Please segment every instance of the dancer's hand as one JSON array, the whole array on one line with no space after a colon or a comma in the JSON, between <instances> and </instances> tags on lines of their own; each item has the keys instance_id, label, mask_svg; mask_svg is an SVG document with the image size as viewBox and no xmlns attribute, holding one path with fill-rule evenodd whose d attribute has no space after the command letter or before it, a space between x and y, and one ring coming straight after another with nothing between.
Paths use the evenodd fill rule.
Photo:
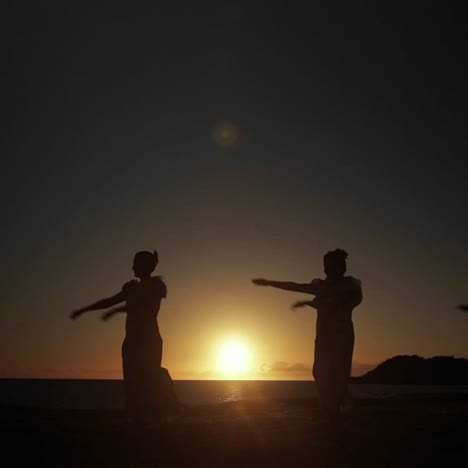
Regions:
<instances>
[{"instance_id":1,"label":"dancer's hand","mask_svg":"<svg viewBox=\"0 0 468 468\"><path fill-rule=\"evenodd\" d=\"M291 307L292 311L293 310L307 306L311 306L312 304L312 302L310 301L296 301Z\"/></svg>"},{"instance_id":2,"label":"dancer's hand","mask_svg":"<svg viewBox=\"0 0 468 468\"><path fill-rule=\"evenodd\" d=\"M70 314L70 318L73 320L74 320L80 316L84 313L84 311L80 309L74 311Z\"/></svg>"},{"instance_id":3,"label":"dancer's hand","mask_svg":"<svg viewBox=\"0 0 468 468\"><path fill-rule=\"evenodd\" d=\"M459 310L464 311L468 311L468 305L466 304L461 304L456 307Z\"/></svg>"},{"instance_id":4,"label":"dancer's hand","mask_svg":"<svg viewBox=\"0 0 468 468\"><path fill-rule=\"evenodd\" d=\"M107 321L118 312L114 310L113 310L105 312L101 317L102 322L103 321Z\"/></svg>"},{"instance_id":5,"label":"dancer's hand","mask_svg":"<svg viewBox=\"0 0 468 468\"><path fill-rule=\"evenodd\" d=\"M254 278L256 279L252 279L252 283L256 285L257 286L270 286L271 283L272 282L266 279L260 278Z\"/></svg>"}]
</instances>

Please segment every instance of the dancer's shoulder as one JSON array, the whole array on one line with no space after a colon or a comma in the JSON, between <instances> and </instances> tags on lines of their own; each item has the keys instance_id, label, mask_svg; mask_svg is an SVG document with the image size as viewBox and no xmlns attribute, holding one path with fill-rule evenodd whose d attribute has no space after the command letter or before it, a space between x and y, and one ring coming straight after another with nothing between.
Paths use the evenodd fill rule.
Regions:
<instances>
[{"instance_id":1,"label":"dancer's shoulder","mask_svg":"<svg viewBox=\"0 0 468 468\"><path fill-rule=\"evenodd\" d=\"M156 276L152 277L152 285L154 289L158 291L162 298L167 296L167 287L162 277L160 276Z\"/></svg>"},{"instance_id":2,"label":"dancer's shoulder","mask_svg":"<svg viewBox=\"0 0 468 468\"><path fill-rule=\"evenodd\" d=\"M135 289L138 285L138 281L134 279L127 282L122 286L122 292L125 294L134 291Z\"/></svg>"},{"instance_id":3,"label":"dancer's shoulder","mask_svg":"<svg viewBox=\"0 0 468 468\"><path fill-rule=\"evenodd\" d=\"M361 287L361 281L358 279L351 276L347 276L343 278L350 287Z\"/></svg>"}]
</instances>

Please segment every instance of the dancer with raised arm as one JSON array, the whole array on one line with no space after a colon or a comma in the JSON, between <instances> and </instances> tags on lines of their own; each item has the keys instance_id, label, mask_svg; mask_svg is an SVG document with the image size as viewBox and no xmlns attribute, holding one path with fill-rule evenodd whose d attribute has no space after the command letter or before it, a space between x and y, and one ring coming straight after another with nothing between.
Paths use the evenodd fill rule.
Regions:
<instances>
[{"instance_id":1,"label":"dancer with raised arm","mask_svg":"<svg viewBox=\"0 0 468 468\"><path fill-rule=\"evenodd\" d=\"M269 286L289 291L298 292L316 296L312 301L299 301L294 304L293 308L311 306L317 310L315 353L313 372L322 405L333 428L340 429L342 425L342 409L349 399L348 384L351 371L351 367L354 344L354 331L352 319L352 310L363 301L360 281L350 276L345 276L347 253L343 250L337 249L324 254L324 265L325 279L315 279L310 283L299 283L258 279L251 280L256 286Z\"/></svg>"},{"instance_id":2,"label":"dancer with raised arm","mask_svg":"<svg viewBox=\"0 0 468 468\"><path fill-rule=\"evenodd\" d=\"M134 275L139 280L132 280L124 284L120 292L110 297L96 302L73 312L70 318L75 319L86 312L109 308L120 303L124 304L107 312L102 316L102 320L107 320L117 313L126 312L125 338L122 347L123 373L127 408L132 419L137 422L157 422L161 417L171 412L177 404L177 400L173 392L170 377L166 370L161 368L162 352L162 341L157 322L157 317L162 300L167 294L167 287L160 276L151 276L158 263L158 252L140 251L134 256L133 267Z\"/></svg>"}]
</instances>

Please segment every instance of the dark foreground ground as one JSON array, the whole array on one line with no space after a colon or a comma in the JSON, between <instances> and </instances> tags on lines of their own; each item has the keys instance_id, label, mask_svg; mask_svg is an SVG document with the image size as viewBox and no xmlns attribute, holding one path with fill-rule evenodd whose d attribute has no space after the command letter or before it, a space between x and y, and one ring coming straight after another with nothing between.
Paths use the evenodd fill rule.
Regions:
<instances>
[{"instance_id":1,"label":"dark foreground ground","mask_svg":"<svg viewBox=\"0 0 468 468\"><path fill-rule=\"evenodd\" d=\"M4 407L0 408L2 435L2 466L61 467L247 467L320 467L325 466L356 467L468 467L468 398L380 401L357 401L348 423L347 436L339 439L329 437L316 401L246 401L214 406L188 409L185 415L164 429L138 430L127 425L124 411L92 410L46 410Z\"/></svg>"}]
</instances>

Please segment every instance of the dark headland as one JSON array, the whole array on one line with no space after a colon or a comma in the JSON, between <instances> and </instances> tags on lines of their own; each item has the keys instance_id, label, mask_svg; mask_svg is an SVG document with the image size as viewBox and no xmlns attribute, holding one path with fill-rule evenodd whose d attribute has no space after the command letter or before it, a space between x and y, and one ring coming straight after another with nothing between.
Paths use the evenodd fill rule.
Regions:
<instances>
[{"instance_id":1,"label":"dark headland","mask_svg":"<svg viewBox=\"0 0 468 468\"><path fill-rule=\"evenodd\" d=\"M430 358L424 358L417 355L397 355L383 362L374 369L359 377L352 377L352 383L379 384L388 384L411 385L417 384L434 385L468 385L468 360L463 358L456 358L452 356L437 356Z\"/></svg>"}]
</instances>

